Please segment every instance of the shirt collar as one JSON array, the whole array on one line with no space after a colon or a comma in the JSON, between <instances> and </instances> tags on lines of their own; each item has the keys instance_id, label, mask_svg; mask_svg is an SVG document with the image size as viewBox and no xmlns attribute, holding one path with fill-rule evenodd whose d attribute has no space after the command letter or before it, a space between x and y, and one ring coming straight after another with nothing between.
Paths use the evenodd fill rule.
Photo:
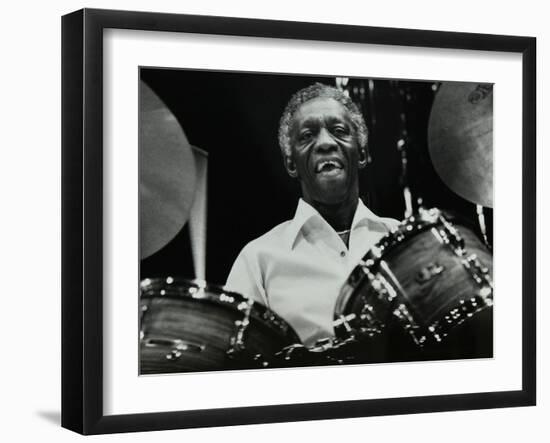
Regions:
<instances>
[{"instance_id":1,"label":"shirt collar","mask_svg":"<svg viewBox=\"0 0 550 443\"><path fill-rule=\"evenodd\" d=\"M292 249L298 236L305 224L313 218L316 217L322 218L318 211L300 197L294 217L291 221L287 228L286 239L289 248ZM359 199L352 223L351 230L352 230L359 226L371 226L368 224L373 223L382 227L382 229L388 230L387 226L380 217L376 216L372 211L365 206L361 199Z\"/></svg>"},{"instance_id":2,"label":"shirt collar","mask_svg":"<svg viewBox=\"0 0 550 443\"><path fill-rule=\"evenodd\" d=\"M287 243L290 249L292 249L297 237L301 230L308 220L316 216L320 216L317 210L300 198L298 204L294 217L291 221L287 228L286 237Z\"/></svg>"}]
</instances>

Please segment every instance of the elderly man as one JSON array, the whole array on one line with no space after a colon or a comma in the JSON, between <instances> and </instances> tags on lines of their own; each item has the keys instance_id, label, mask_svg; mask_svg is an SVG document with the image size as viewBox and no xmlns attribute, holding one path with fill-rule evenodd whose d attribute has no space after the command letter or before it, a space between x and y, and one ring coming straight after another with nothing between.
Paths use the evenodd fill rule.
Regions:
<instances>
[{"instance_id":1,"label":"elderly man","mask_svg":"<svg viewBox=\"0 0 550 443\"><path fill-rule=\"evenodd\" d=\"M332 318L339 291L349 274L369 248L398 223L394 220L378 217L365 206L359 197L359 170L367 166L367 129L362 115L350 98L338 89L318 83L299 91L291 98L282 116L279 131L279 141L286 170L290 177L299 180L302 194L293 219L282 223L245 246L234 263L228 278L227 287L266 305L282 317L296 330L304 345L309 346L319 339L333 336Z\"/></svg>"}]
</instances>

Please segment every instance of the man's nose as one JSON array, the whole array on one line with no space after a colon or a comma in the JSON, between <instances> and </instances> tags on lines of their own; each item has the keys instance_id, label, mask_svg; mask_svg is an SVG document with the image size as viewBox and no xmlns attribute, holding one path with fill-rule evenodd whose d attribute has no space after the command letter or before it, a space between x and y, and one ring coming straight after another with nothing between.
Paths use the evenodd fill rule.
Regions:
<instances>
[{"instance_id":1,"label":"man's nose","mask_svg":"<svg viewBox=\"0 0 550 443\"><path fill-rule=\"evenodd\" d=\"M336 142L330 133L326 128L321 128L318 135L315 146L316 150L331 150L336 148L337 146Z\"/></svg>"}]
</instances>

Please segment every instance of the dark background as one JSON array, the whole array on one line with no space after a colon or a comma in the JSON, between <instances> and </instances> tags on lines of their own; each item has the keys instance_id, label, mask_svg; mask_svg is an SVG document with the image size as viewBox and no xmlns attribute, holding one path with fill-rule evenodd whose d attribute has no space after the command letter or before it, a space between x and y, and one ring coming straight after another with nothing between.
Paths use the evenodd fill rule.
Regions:
<instances>
[{"instance_id":1,"label":"dark background","mask_svg":"<svg viewBox=\"0 0 550 443\"><path fill-rule=\"evenodd\" d=\"M211 283L224 284L233 262L244 245L284 221L292 218L300 195L298 183L287 175L284 169L277 139L279 119L291 95L298 90L315 82L335 85L335 78L310 76L141 68L140 76L166 104L180 122L190 143L208 152L208 207L206 279ZM361 198L377 215L403 219L404 209L403 186L406 181L411 189L415 211L420 197L424 207L436 207L453 212L477 230L477 218L474 205L450 191L433 170L427 147L427 127L430 110L439 81L409 81L378 79L351 79L347 86L351 96L362 109L369 131L369 151L373 161L361 173L360 184ZM141 278L172 275L188 278L195 278L190 247L188 230L185 226L170 243L153 255L141 261ZM408 173L403 174L402 152L396 147L399 139L404 139ZM485 209L490 243L492 231L492 210Z\"/></svg>"}]
</instances>

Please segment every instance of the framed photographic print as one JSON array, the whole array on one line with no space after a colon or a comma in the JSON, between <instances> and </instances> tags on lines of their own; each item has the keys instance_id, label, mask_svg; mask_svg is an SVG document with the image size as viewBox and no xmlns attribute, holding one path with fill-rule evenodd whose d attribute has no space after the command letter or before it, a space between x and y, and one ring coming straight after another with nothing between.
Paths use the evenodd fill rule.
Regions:
<instances>
[{"instance_id":1,"label":"framed photographic print","mask_svg":"<svg viewBox=\"0 0 550 443\"><path fill-rule=\"evenodd\" d=\"M63 17L63 199L62 426L87 434L535 405L535 38L231 18L84 9Z\"/></svg>"}]
</instances>

